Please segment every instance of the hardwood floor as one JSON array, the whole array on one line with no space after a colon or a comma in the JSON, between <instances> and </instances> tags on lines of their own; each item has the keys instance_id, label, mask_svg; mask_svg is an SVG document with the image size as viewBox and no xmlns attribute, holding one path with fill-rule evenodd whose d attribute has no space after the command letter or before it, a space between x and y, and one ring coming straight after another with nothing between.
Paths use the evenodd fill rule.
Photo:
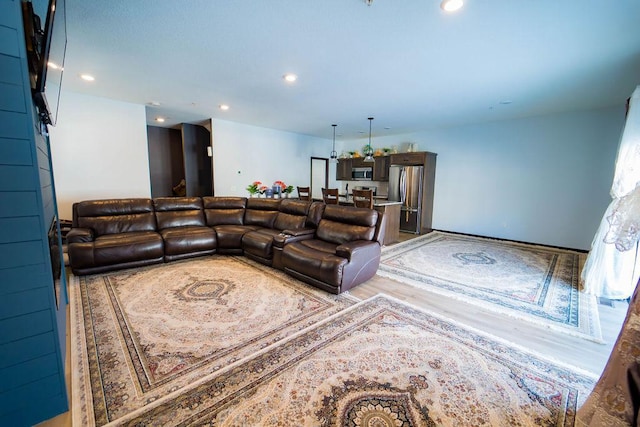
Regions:
<instances>
[{"instance_id":1,"label":"hardwood floor","mask_svg":"<svg viewBox=\"0 0 640 427\"><path fill-rule=\"evenodd\" d=\"M524 321L504 316L484 309L423 290L386 278L375 276L374 278L350 291L351 294L361 299L366 299L378 293L384 293L424 309L429 310L532 350L549 358L563 362L599 375L604 368L627 311L628 303L624 301L614 301L612 306L597 304L605 345L575 337ZM418 236L401 232L401 242Z\"/></svg>"},{"instance_id":2,"label":"hardwood floor","mask_svg":"<svg viewBox=\"0 0 640 427\"><path fill-rule=\"evenodd\" d=\"M610 305L598 304L602 333L606 344L600 344L551 330L547 328L497 314L473 305L460 302L386 278L375 276L374 278L350 291L351 294L361 299L366 299L379 293L383 293L481 330L531 350L544 356L599 375L604 368L627 311L628 305L625 301L615 301ZM70 411L39 424L38 427L71 427L71 415ZM67 326L67 359L65 372L70 396L70 365L69 326ZM419 236L400 232L400 243Z\"/></svg>"}]
</instances>

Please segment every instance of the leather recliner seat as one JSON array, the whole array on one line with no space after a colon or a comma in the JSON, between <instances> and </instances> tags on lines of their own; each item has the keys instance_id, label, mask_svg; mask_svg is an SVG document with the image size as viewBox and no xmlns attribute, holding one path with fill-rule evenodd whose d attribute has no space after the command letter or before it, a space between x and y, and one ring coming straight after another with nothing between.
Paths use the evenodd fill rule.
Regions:
<instances>
[{"instance_id":1,"label":"leather recliner seat","mask_svg":"<svg viewBox=\"0 0 640 427\"><path fill-rule=\"evenodd\" d=\"M165 246L164 258L165 262L202 255L212 254L216 251L217 241L215 231L206 225L201 197L162 197L153 199L156 215L157 225Z\"/></svg>"},{"instance_id":2,"label":"leather recliner seat","mask_svg":"<svg viewBox=\"0 0 640 427\"><path fill-rule=\"evenodd\" d=\"M285 271L296 278L332 293L341 293L373 277L379 265L381 252L380 235L377 231L382 222L377 211L364 208L357 208L334 205L326 205L315 233L284 245L282 252L282 263Z\"/></svg>"},{"instance_id":3,"label":"leather recliner seat","mask_svg":"<svg viewBox=\"0 0 640 427\"><path fill-rule=\"evenodd\" d=\"M73 205L74 225L67 237L69 242L68 253L75 274L92 274L117 269L160 263L164 261L164 243L161 235L157 230L154 206L151 199L118 199L116 200L84 201Z\"/></svg>"},{"instance_id":4,"label":"leather recliner seat","mask_svg":"<svg viewBox=\"0 0 640 427\"><path fill-rule=\"evenodd\" d=\"M206 221L206 225L214 229L217 237L217 253L238 254L242 254L242 236L249 231L255 230L258 227L254 225L245 225L244 221L247 204L247 199L242 197L221 197L207 196L202 198Z\"/></svg>"},{"instance_id":5,"label":"leather recliner seat","mask_svg":"<svg viewBox=\"0 0 640 427\"><path fill-rule=\"evenodd\" d=\"M242 238L242 246L244 251L244 255L258 262L271 266L273 258L273 245L274 237L287 229L301 229L305 227L307 217L312 202L303 200L291 199L284 199L280 204L272 224L268 227L262 227L244 234ZM251 215L250 209L247 209L247 215ZM260 216L264 217L264 213Z\"/></svg>"}]
</instances>

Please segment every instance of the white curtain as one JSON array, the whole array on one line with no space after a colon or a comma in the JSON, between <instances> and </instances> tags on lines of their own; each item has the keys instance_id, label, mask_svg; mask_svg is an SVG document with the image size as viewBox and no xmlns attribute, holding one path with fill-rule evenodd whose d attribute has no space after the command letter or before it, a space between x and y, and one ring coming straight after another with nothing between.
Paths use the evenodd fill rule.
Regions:
<instances>
[{"instance_id":1,"label":"white curtain","mask_svg":"<svg viewBox=\"0 0 640 427\"><path fill-rule=\"evenodd\" d=\"M631 296L640 275L640 254L638 240L640 236L640 86L638 86L631 97L625 125L620 141L611 191L612 201L603 217L595 237L582 273L584 291L597 296L612 299L625 299Z\"/></svg>"}]
</instances>

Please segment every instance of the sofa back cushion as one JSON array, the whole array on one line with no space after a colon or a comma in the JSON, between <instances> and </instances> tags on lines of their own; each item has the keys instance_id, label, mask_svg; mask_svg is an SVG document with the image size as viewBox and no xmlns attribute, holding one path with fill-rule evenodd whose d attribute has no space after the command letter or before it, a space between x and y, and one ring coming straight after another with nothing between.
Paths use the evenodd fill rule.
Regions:
<instances>
[{"instance_id":1,"label":"sofa back cushion","mask_svg":"<svg viewBox=\"0 0 640 427\"><path fill-rule=\"evenodd\" d=\"M73 204L73 228L88 228L93 230L95 236L141 231L156 231L156 220L152 199L128 198L130 199L112 199L83 201Z\"/></svg>"},{"instance_id":2,"label":"sofa back cushion","mask_svg":"<svg viewBox=\"0 0 640 427\"><path fill-rule=\"evenodd\" d=\"M190 226L205 226L205 221L202 200L200 197L161 197L153 199L156 215L157 225L159 229L163 229L175 227Z\"/></svg>"},{"instance_id":3,"label":"sofa back cushion","mask_svg":"<svg viewBox=\"0 0 640 427\"><path fill-rule=\"evenodd\" d=\"M316 232L317 238L326 241L337 244L341 244L357 240L373 240L375 235L378 213L377 211L365 208L357 208L348 206L330 205L326 205L321 219Z\"/></svg>"},{"instance_id":4,"label":"sofa back cushion","mask_svg":"<svg viewBox=\"0 0 640 427\"><path fill-rule=\"evenodd\" d=\"M205 215L206 225L212 227L218 225L243 225L245 210L247 199L243 197L221 197L207 196L202 198Z\"/></svg>"},{"instance_id":5,"label":"sofa back cushion","mask_svg":"<svg viewBox=\"0 0 640 427\"><path fill-rule=\"evenodd\" d=\"M299 200L297 199L283 199L280 204L279 211L274 224L274 228L278 230L293 229L304 228L312 201Z\"/></svg>"},{"instance_id":6,"label":"sofa back cushion","mask_svg":"<svg viewBox=\"0 0 640 427\"><path fill-rule=\"evenodd\" d=\"M311 204L307 217L305 227L308 228L317 228L324 212L325 204L324 202L316 201Z\"/></svg>"},{"instance_id":7,"label":"sofa back cushion","mask_svg":"<svg viewBox=\"0 0 640 427\"><path fill-rule=\"evenodd\" d=\"M282 199L269 199L251 198L247 200L247 205L244 216L244 224L258 226L268 228L274 228L274 224L279 211L279 206Z\"/></svg>"}]
</instances>

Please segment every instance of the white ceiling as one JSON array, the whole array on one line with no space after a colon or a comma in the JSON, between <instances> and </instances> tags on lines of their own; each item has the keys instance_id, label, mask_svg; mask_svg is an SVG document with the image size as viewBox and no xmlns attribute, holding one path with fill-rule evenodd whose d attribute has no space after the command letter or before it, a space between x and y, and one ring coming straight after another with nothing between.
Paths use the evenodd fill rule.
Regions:
<instances>
[{"instance_id":1,"label":"white ceiling","mask_svg":"<svg viewBox=\"0 0 640 427\"><path fill-rule=\"evenodd\" d=\"M374 116L373 135L409 132L424 129L623 104L640 80L640 0L467 0L464 8L456 14L447 14L439 8L439 0L374 0L370 7L361 0L108 0L66 0L68 41L63 89L140 104L160 102L160 107L146 107L149 121L157 115L168 116L166 127L182 122L194 123L211 117L331 139L333 122L343 139L361 137L360 132L368 132L368 116ZM300 76L296 83L287 85L281 77L289 71ZM81 73L94 74L96 81L89 84L78 78ZM224 113L217 107L224 103L232 107Z\"/></svg>"}]
</instances>

